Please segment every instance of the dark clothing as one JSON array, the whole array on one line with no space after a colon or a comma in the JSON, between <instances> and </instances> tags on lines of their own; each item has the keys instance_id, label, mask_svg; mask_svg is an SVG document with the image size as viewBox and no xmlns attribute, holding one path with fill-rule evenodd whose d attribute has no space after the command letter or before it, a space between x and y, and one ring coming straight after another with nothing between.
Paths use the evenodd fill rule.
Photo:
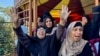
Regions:
<instances>
[{"instance_id":1,"label":"dark clothing","mask_svg":"<svg viewBox=\"0 0 100 56\"><path fill-rule=\"evenodd\" d=\"M47 31L45 32L50 34L51 33L53 28L55 27L54 20L50 13L48 12L50 11L46 11L44 12L42 18L43 16L44 25L46 30ZM50 19L52 23L52 27L49 27L49 29L46 25L46 20L49 18Z\"/></svg>"},{"instance_id":2,"label":"dark clothing","mask_svg":"<svg viewBox=\"0 0 100 56\"><path fill-rule=\"evenodd\" d=\"M90 45L89 45L89 43L87 43L83 49L82 53L80 53L79 55L76 56L93 56L93 54L92 54L93 52ZM62 35L62 36L58 36L64 39L66 38L66 36L63 36L63 34L66 34L66 33L63 33L65 30L64 26L58 25L58 28L59 29L57 35ZM63 33L63 34L62 34Z\"/></svg>"},{"instance_id":3,"label":"dark clothing","mask_svg":"<svg viewBox=\"0 0 100 56\"><path fill-rule=\"evenodd\" d=\"M93 8L93 16L91 24L91 29L90 40L93 39L100 37L99 36L99 30L100 24L99 26L100 22L100 6L97 6Z\"/></svg>"},{"instance_id":4,"label":"dark clothing","mask_svg":"<svg viewBox=\"0 0 100 56\"><path fill-rule=\"evenodd\" d=\"M18 41L17 48L17 56L30 56L30 54L28 50Z\"/></svg>"},{"instance_id":5,"label":"dark clothing","mask_svg":"<svg viewBox=\"0 0 100 56\"><path fill-rule=\"evenodd\" d=\"M61 43L60 42L60 38L57 38L56 32L57 30L56 26L55 28L54 20L48 11L47 11L43 13L44 23L44 24L46 31L46 37L47 35L50 39L49 38L50 42L50 48L51 54L52 54L55 56L59 55L58 54L58 52L60 48ZM52 26L51 27L47 27L46 22L47 24L47 19L50 19L51 23L52 21ZM55 54L56 55L54 55L54 54Z\"/></svg>"},{"instance_id":6,"label":"dark clothing","mask_svg":"<svg viewBox=\"0 0 100 56\"><path fill-rule=\"evenodd\" d=\"M91 22L90 22L85 25L83 30L83 34L82 38L89 41L91 29Z\"/></svg>"},{"instance_id":7,"label":"dark clothing","mask_svg":"<svg viewBox=\"0 0 100 56\"><path fill-rule=\"evenodd\" d=\"M57 55L55 47L55 38L49 37L52 35L48 36L50 35L47 36L43 39L39 39L36 37L32 38L34 37L32 37L31 41L28 36L23 33L20 27L19 27L15 29L14 29L16 33L16 34L18 37L19 42L31 53L31 56L56 56ZM55 36L54 35L54 37L55 37Z\"/></svg>"},{"instance_id":8,"label":"dark clothing","mask_svg":"<svg viewBox=\"0 0 100 56\"><path fill-rule=\"evenodd\" d=\"M56 29L58 28L54 27L51 33L47 35L45 35L51 39L49 39L50 41L50 48L51 54L55 54L55 56L58 56L58 53L61 46L61 42L59 37L58 39L56 33L57 30Z\"/></svg>"},{"instance_id":9,"label":"dark clothing","mask_svg":"<svg viewBox=\"0 0 100 56\"><path fill-rule=\"evenodd\" d=\"M97 39L100 38L99 34L100 24L100 6L97 6L93 8L93 16L91 24L91 29L90 38L90 42L93 47L95 43L95 40L94 42L92 41ZM99 52L98 55L96 51L94 51L95 55L96 56L100 56ZM94 44L91 43L93 42ZM99 48L100 48L100 46L98 47ZM96 42L98 42L97 40ZM94 48L93 50L95 50ZM100 43L99 42L99 44L100 44ZM99 50L99 51L100 51L100 50Z\"/></svg>"},{"instance_id":10,"label":"dark clothing","mask_svg":"<svg viewBox=\"0 0 100 56\"><path fill-rule=\"evenodd\" d=\"M83 49L82 53L81 53L78 55L76 56L93 56L93 52L90 45L89 44L88 42Z\"/></svg>"}]
</instances>

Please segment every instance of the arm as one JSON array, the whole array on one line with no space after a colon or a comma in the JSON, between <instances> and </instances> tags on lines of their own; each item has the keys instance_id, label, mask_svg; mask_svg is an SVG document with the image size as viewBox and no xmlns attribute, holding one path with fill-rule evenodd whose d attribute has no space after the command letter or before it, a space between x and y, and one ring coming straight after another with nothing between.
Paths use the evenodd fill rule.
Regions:
<instances>
[{"instance_id":1,"label":"arm","mask_svg":"<svg viewBox=\"0 0 100 56\"><path fill-rule=\"evenodd\" d=\"M72 11L68 11L68 7L66 6L62 6L62 9L60 13L60 22L57 29L57 35L56 33L58 41L60 39L61 39L62 36L64 31L65 24L67 21L68 17L71 12Z\"/></svg>"},{"instance_id":2,"label":"arm","mask_svg":"<svg viewBox=\"0 0 100 56\"><path fill-rule=\"evenodd\" d=\"M11 20L14 26L13 25L14 29L14 30L17 36L20 43L26 48L31 51L33 46L31 41L29 39L27 35L23 33L23 32L20 25L21 25L21 21L17 18L19 18L17 13L16 12L15 8L12 8L10 11L9 15L11 18Z\"/></svg>"},{"instance_id":3,"label":"arm","mask_svg":"<svg viewBox=\"0 0 100 56\"><path fill-rule=\"evenodd\" d=\"M63 37L62 37L64 32L65 26L63 26L59 24L56 32L58 33L56 35L58 40L62 38L65 38Z\"/></svg>"},{"instance_id":4,"label":"arm","mask_svg":"<svg viewBox=\"0 0 100 56\"><path fill-rule=\"evenodd\" d=\"M30 41L28 36L24 33L23 32L21 28L22 27L16 27L18 28L14 28L14 30L17 36L19 41L24 47L28 48L30 44Z\"/></svg>"},{"instance_id":5,"label":"arm","mask_svg":"<svg viewBox=\"0 0 100 56\"><path fill-rule=\"evenodd\" d=\"M24 33L23 32L21 28L22 27L17 27L19 28L14 28L14 30L17 36L20 43L31 53L33 54L32 55L36 56L38 53L38 49L39 45L37 44L36 40L31 38L31 41L29 36L28 36ZM36 55L35 55L32 53L36 53Z\"/></svg>"}]
</instances>

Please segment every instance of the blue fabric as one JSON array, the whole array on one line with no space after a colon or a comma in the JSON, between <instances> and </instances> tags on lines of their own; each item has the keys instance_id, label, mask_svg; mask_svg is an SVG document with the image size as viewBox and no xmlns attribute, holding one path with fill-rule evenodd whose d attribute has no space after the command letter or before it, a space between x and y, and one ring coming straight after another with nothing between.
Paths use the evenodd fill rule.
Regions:
<instances>
[{"instance_id":1,"label":"blue fabric","mask_svg":"<svg viewBox=\"0 0 100 56\"><path fill-rule=\"evenodd\" d=\"M99 36L99 32L100 22L100 6L97 6L93 8L93 16L91 24L91 29L90 40L96 38L100 37Z\"/></svg>"},{"instance_id":2,"label":"blue fabric","mask_svg":"<svg viewBox=\"0 0 100 56\"><path fill-rule=\"evenodd\" d=\"M25 25L21 25L22 30L26 35L28 32L28 30L26 26Z\"/></svg>"}]
</instances>

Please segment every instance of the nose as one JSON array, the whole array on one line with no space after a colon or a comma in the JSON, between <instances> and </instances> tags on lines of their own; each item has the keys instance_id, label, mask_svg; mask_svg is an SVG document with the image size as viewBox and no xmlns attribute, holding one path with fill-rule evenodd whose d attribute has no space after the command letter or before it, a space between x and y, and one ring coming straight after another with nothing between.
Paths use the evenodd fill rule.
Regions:
<instances>
[{"instance_id":1,"label":"nose","mask_svg":"<svg viewBox=\"0 0 100 56\"><path fill-rule=\"evenodd\" d=\"M82 31L78 30L77 29L77 34L80 35Z\"/></svg>"}]
</instances>

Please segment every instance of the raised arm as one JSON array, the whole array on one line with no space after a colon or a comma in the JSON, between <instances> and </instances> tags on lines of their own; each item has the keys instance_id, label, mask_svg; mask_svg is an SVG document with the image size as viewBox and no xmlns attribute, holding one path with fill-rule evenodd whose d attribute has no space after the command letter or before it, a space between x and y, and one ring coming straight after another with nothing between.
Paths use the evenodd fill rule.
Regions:
<instances>
[{"instance_id":1,"label":"raised arm","mask_svg":"<svg viewBox=\"0 0 100 56\"><path fill-rule=\"evenodd\" d=\"M16 9L14 8L13 7L10 11L9 15L11 18L11 20L14 26L13 25L14 29L14 30L17 36L19 41L20 41L20 43L26 47L28 47L30 43L30 41L28 37L22 30L20 26L21 24L21 19L20 21L17 13L16 14Z\"/></svg>"},{"instance_id":2,"label":"raised arm","mask_svg":"<svg viewBox=\"0 0 100 56\"><path fill-rule=\"evenodd\" d=\"M62 37L64 30L65 24L67 21L68 17L71 12L72 11L68 11L68 7L64 5L62 5L62 10L60 12L60 20L57 30L57 39L60 39Z\"/></svg>"}]
</instances>

